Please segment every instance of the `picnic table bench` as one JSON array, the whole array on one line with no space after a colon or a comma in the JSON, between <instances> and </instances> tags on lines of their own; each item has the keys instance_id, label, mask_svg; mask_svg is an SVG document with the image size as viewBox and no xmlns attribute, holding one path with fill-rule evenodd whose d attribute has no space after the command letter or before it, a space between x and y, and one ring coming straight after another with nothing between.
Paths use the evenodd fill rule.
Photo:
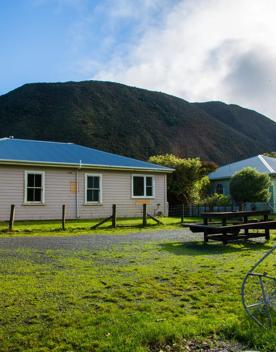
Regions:
<instances>
[{"instance_id":1,"label":"picnic table bench","mask_svg":"<svg viewBox=\"0 0 276 352\"><path fill-rule=\"evenodd\" d=\"M186 224L183 226L188 226L193 233L202 232L204 233L204 241L208 243L208 240L215 240L222 241L225 245L228 241L235 240L246 239L260 237L265 237L268 241L270 238L270 229L276 229L276 220L269 220L268 218L270 211L266 210L264 211L247 211L225 212L205 212L201 214L203 220L203 224L196 223ZM262 220L254 219L248 219L253 216L263 216ZM212 219L220 219L221 223L208 222ZM235 219L239 221L228 225L227 221ZM257 232L250 232L250 230L257 230ZM264 230L264 232L259 232L259 230Z\"/></svg>"}]
</instances>

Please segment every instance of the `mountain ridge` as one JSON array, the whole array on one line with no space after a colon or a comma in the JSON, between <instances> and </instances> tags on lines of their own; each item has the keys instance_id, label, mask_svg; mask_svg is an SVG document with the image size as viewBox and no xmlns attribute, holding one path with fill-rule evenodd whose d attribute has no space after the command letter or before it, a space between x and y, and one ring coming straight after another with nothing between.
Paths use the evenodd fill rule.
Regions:
<instances>
[{"instance_id":1,"label":"mountain ridge","mask_svg":"<svg viewBox=\"0 0 276 352\"><path fill-rule=\"evenodd\" d=\"M93 81L71 82L61 83L28 83L12 91L0 96L0 137L12 135L18 138L25 138L73 142L100 149L146 160L150 155L164 153L173 153L183 157L193 157L198 156L205 160L210 160L222 164L265 152L276 150L276 123L268 118L252 110L246 109L234 104L226 104L222 102L216 102L190 103L184 99L160 92L156 92L112 82Z\"/></svg>"}]
</instances>

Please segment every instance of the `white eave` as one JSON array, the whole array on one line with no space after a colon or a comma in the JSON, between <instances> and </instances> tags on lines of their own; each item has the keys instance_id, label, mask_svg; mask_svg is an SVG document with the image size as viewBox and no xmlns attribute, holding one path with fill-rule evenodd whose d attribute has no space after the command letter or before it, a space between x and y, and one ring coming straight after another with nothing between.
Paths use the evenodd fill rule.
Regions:
<instances>
[{"instance_id":1,"label":"white eave","mask_svg":"<svg viewBox=\"0 0 276 352\"><path fill-rule=\"evenodd\" d=\"M96 169L107 170L130 171L154 172L159 173L172 173L175 169L167 168L148 168L142 167L120 166L109 165L95 164L76 163L54 162L35 161L23 160L14 160L0 159L0 165L26 166L49 167L71 168L84 169Z\"/></svg>"}]
</instances>

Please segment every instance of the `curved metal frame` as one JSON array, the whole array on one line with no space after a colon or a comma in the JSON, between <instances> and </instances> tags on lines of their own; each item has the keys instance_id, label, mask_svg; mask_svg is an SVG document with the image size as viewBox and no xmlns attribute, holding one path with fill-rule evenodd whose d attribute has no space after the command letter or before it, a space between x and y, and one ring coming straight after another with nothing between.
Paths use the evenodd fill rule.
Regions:
<instances>
[{"instance_id":1,"label":"curved metal frame","mask_svg":"<svg viewBox=\"0 0 276 352\"><path fill-rule=\"evenodd\" d=\"M255 270L276 248L276 246L274 246L259 260L257 262L247 273L243 281L241 290L242 300L243 305L248 315L260 326L265 327L265 324L258 320L255 315L251 312L250 308L259 307L263 307L263 311L265 312L268 322L269 327L272 327L273 324L270 312L272 308L272 298L276 298L276 289L271 295L267 294L263 280L263 278L272 280L276 282L276 277L271 276L266 273L261 274L255 272ZM259 301L250 305L246 305L245 294L245 289L247 280L250 276L254 276L259 278L259 282L261 290L261 293Z\"/></svg>"}]
</instances>

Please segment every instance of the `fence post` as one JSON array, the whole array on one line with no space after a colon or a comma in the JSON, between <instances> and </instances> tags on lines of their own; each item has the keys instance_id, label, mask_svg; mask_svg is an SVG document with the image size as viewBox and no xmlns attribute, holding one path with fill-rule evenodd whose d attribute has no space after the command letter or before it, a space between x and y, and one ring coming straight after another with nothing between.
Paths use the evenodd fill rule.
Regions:
<instances>
[{"instance_id":1,"label":"fence post","mask_svg":"<svg viewBox=\"0 0 276 352\"><path fill-rule=\"evenodd\" d=\"M147 224L147 210L146 212L147 205L145 204L143 204L143 226L146 226Z\"/></svg>"},{"instance_id":2,"label":"fence post","mask_svg":"<svg viewBox=\"0 0 276 352\"><path fill-rule=\"evenodd\" d=\"M182 204L181 215L181 223L185 222L184 221L184 204Z\"/></svg>"},{"instance_id":3,"label":"fence post","mask_svg":"<svg viewBox=\"0 0 276 352\"><path fill-rule=\"evenodd\" d=\"M9 227L9 232L12 232L13 230L14 221L15 215L15 206L13 203L11 206L10 212Z\"/></svg>"},{"instance_id":4,"label":"fence post","mask_svg":"<svg viewBox=\"0 0 276 352\"><path fill-rule=\"evenodd\" d=\"M112 227L115 228L116 228L116 204L113 204L112 207Z\"/></svg>"},{"instance_id":5,"label":"fence post","mask_svg":"<svg viewBox=\"0 0 276 352\"><path fill-rule=\"evenodd\" d=\"M65 218L66 210L66 206L64 203L62 206L62 229L64 232L65 228Z\"/></svg>"}]
</instances>

